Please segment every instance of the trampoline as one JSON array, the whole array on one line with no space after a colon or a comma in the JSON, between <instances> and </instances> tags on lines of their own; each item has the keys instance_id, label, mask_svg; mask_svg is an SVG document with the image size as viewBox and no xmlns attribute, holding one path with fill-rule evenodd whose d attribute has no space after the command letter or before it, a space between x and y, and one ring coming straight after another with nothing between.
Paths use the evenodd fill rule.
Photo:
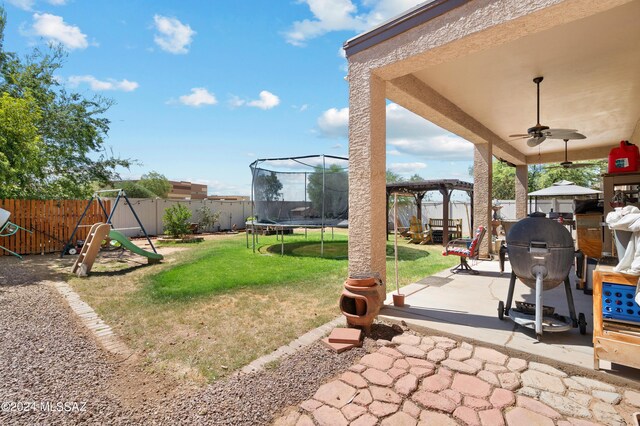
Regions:
<instances>
[{"instance_id":1,"label":"trampoline","mask_svg":"<svg viewBox=\"0 0 640 426\"><path fill-rule=\"evenodd\" d=\"M348 228L348 158L327 155L308 155L310 156L259 159L250 164L252 175L252 215L245 225L252 235L252 245L255 253L259 233L275 233L281 242L281 253L284 253L284 234L292 233L294 228L304 228L306 237L308 229L320 229L321 241L321 255L324 255L324 238L326 229L343 228ZM249 238L247 233L247 247L249 247Z\"/></svg>"}]
</instances>

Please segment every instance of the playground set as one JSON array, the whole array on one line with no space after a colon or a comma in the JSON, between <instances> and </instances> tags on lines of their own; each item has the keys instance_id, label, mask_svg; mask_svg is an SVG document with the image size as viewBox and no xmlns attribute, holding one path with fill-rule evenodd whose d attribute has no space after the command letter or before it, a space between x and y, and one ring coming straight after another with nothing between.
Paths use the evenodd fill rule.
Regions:
<instances>
[{"instance_id":1,"label":"playground set","mask_svg":"<svg viewBox=\"0 0 640 426\"><path fill-rule=\"evenodd\" d=\"M148 263L156 263L163 259L162 255L158 253L133 207L124 190L120 189L115 189L111 190L104 190L95 192L89 200L85 209L78 221L68 241L63 248L61 252L61 258L66 253L74 250L73 240L79 227L88 225L81 225L83 219L95 199L104 214L106 221L93 224L87 238L83 243L78 257L72 268L72 273L81 276L87 276L91 270L97 255L106 240L109 239L112 244L115 243L119 244L122 248L147 258ZM117 229L113 228L112 219L121 199L125 200L138 224L153 251L153 252L142 249L129 240L126 236L119 232L125 228ZM100 194L118 192L110 213L107 212Z\"/></svg>"},{"instance_id":2,"label":"playground set","mask_svg":"<svg viewBox=\"0 0 640 426\"><path fill-rule=\"evenodd\" d=\"M105 241L109 241L111 245L116 246L147 258L149 263L156 263L163 259L162 255L158 254L144 227L127 196L124 190L120 189L104 190L95 192L89 200L82 214L78 220L67 242L59 241L64 244L60 255L80 253L71 271L79 276L86 276L90 271L101 248L105 245ZM114 228L112 222L113 215L122 199L130 209L139 226L135 228ZM0 237L9 237L21 230L31 233L34 232L9 221L12 212L0 208ZM151 247L152 251L144 250L136 245L120 232L126 229L140 229L143 233ZM104 215L105 220L91 225L81 225L94 200L98 205L100 210ZM117 193L111 212L107 212L106 204L100 196L105 193ZM74 241L79 227L92 227L85 241ZM0 244L1 249L21 259L21 255ZM43 232L36 229L37 232Z\"/></svg>"}]
</instances>

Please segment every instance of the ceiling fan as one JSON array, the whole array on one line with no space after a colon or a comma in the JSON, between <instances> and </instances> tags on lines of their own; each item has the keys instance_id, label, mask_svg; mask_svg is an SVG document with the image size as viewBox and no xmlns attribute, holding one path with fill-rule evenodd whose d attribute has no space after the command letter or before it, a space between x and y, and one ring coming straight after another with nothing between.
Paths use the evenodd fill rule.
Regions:
<instances>
[{"instance_id":1,"label":"ceiling fan","mask_svg":"<svg viewBox=\"0 0 640 426\"><path fill-rule=\"evenodd\" d=\"M567 156L567 144L570 139L571 138L566 138L564 139L563 140L565 145L564 156L564 161L560 163L556 166L551 166L551 168L564 168L566 169L575 168L592 167L598 165L594 163L574 163L570 161L568 161Z\"/></svg>"},{"instance_id":2,"label":"ceiling fan","mask_svg":"<svg viewBox=\"0 0 640 426\"><path fill-rule=\"evenodd\" d=\"M509 135L510 138L522 139L527 138L527 145L530 147L534 147L540 145L546 138L553 139L584 139L587 137L577 132L575 129L550 129L548 126L540 125L540 84L543 80L542 76L533 79L533 81L537 87L537 121L536 125L528 129L526 134L519 134Z\"/></svg>"}]
</instances>

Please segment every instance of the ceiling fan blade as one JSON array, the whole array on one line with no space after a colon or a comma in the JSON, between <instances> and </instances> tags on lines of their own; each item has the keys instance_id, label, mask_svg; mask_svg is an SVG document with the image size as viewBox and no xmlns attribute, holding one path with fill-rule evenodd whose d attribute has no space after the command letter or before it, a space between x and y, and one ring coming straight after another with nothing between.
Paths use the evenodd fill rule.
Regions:
<instances>
[{"instance_id":1,"label":"ceiling fan blade","mask_svg":"<svg viewBox=\"0 0 640 426\"><path fill-rule=\"evenodd\" d=\"M577 132L577 129L560 129L552 128L544 131L545 134L549 133L552 134L564 134L573 133Z\"/></svg>"},{"instance_id":2,"label":"ceiling fan blade","mask_svg":"<svg viewBox=\"0 0 640 426\"><path fill-rule=\"evenodd\" d=\"M508 135L509 138L519 138L530 137L530 135L528 134L511 134L513 135Z\"/></svg>"},{"instance_id":3,"label":"ceiling fan blade","mask_svg":"<svg viewBox=\"0 0 640 426\"><path fill-rule=\"evenodd\" d=\"M546 138L545 136L541 136L539 137L533 137L527 140L527 145L530 147L535 147L542 143Z\"/></svg>"},{"instance_id":4,"label":"ceiling fan blade","mask_svg":"<svg viewBox=\"0 0 640 426\"><path fill-rule=\"evenodd\" d=\"M561 131L565 129L552 129L546 132L545 131L545 136L551 139L562 139L571 140L584 139L587 137L580 133L574 131L566 132L566 133Z\"/></svg>"},{"instance_id":5,"label":"ceiling fan blade","mask_svg":"<svg viewBox=\"0 0 640 426\"><path fill-rule=\"evenodd\" d=\"M564 167L569 168L580 168L597 166L596 164L592 163L572 163Z\"/></svg>"}]
</instances>

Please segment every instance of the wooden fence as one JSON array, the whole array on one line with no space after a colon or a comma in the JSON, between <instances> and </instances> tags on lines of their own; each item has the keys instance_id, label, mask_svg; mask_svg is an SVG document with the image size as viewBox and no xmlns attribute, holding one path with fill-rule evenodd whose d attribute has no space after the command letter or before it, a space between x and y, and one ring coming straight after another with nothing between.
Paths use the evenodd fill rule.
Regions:
<instances>
[{"instance_id":1,"label":"wooden fence","mask_svg":"<svg viewBox=\"0 0 640 426\"><path fill-rule=\"evenodd\" d=\"M70 237L79 219L87 205L88 200L28 200L0 199L0 208L11 212L10 221L24 228L29 229L32 233L21 230L9 237L0 237L0 245L19 254L42 254L56 252L60 252ZM94 201L82 221L82 225L91 225L97 222L106 221L104 214L99 207L98 203ZM89 230L87 226L78 228L75 239L85 239ZM102 200L108 213L111 209L109 200ZM0 256L10 254L0 249Z\"/></svg>"}]
</instances>

